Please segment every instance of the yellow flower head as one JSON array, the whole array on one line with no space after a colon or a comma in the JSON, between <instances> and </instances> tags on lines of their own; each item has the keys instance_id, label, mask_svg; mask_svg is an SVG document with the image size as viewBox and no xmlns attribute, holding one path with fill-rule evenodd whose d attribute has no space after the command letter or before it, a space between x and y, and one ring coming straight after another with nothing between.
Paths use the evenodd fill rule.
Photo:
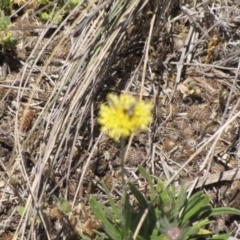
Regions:
<instances>
[{"instance_id":1,"label":"yellow flower head","mask_svg":"<svg viewBox=\"0 0 240 240\"><path fill-rule=\"evenodd\" d=\"M130 134L139 130L145 130L150 122L152 121L152 117L151 112L153 107L151 103L148 103L144 101L138 101L135 97L125 94L119 96L112 94L107 95L108 105L102 104L100 106L99 116L98 121L102 126L102 131L107 132L109 136L115 140L118 140L120 136L124 137L128 137Z\"/></svg>"}]
</instances>

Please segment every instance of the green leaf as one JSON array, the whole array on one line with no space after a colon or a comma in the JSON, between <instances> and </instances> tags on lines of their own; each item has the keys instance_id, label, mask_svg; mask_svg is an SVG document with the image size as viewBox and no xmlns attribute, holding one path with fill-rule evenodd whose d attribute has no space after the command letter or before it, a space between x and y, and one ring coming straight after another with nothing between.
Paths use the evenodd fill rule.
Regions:
<instances>
[{"instance_id":1,"label":"green leaf","mask_svg":"<svg viewBox=\"0 0 240 240\"><path fill-rule=\"evenodd\" d=\"M144 213L144 210L148 208L148 204L146 200L139 190L135 187L135 185L130 182L129 185L129 187L131 191L137 200L139 204L139 208L140 210L138 214L138 215L134 221L136 224L136 226L139 222L143 213ZM150 226L149 220L149 216L147 216L145 220L141 230L143 235L145 235L148 230ZM154 210L150 209L151 213Z\"/></svg>"},{"instance_id":2,"label":"green leaf","mask_svg":"<svg viewBox=\"0 0 240 240\"><path fill-rule=\"evenodd\" d=\"M140 191L136 188L134 184L130 182L129 185L131 192L133 193L137 200L139 204L142 209L146 209L148 206L148 204L146 200Z\"/></svg>"},{"instance_id":3,"label":"green leaf","mask_svg":"<svg viewBox=\"0 0 240 240\"><path fill-rule=\"evenodd\" d=\"M180 211L184 206L187 202L187 195L186 190L182 185L181 189L180 194L178 197L178 198L175 208L177 212L181 212Z\"/></svg>"},{"instance_id":4,"label":"green leaf","mask_svg":"<svg viewBox=\"0 0 240 240\"><path fill-rule=\"evenodd\" d=\"M3 11L0 11L0 31L8 31L9 28L11 23L10 18L9 16L5 16L5 15Z\"/></svg>"},{"instance_id":5,"label":"green leaf","mask_svg":"<svg viewBox=\"0 0 240 240\"><path fill-rule=\"evenodd\" d=\"M197 195L192 198L190 198L188 203L182 214L181 220L181 224L183 224L188 220L189 220L195 216L193 215L199 215L199 210L201 214L201 209L204 209L205 211L204 207L206 207L209 202L209 197L206 195L202 195L202 192L200 192L200 194L198 193L194 195ZM195 197L198 196L197 198Z\"/></svg>"},{"instance_id":6,"label":"green leaf","mask_svg":"<svg viewBox=\"0 0 240 240\"><path fill-rule=\"evenodd\" d=\"M95 240L105 240L105 239L109 240L109 237L105 234L107 233L96 231L98 230L93 230L94 234L95 232L97 236L96 235Z\"/></svg>"},{"instance_id":7,"label":"green leaf","mask_svg":"<svg viewBox=\"0 0 240 240\"><path fill-rule=\"evenodd\" d=\"M150 239L153 240L159 240L159 234L157 229L155 228L152 232Z\"/></svg>"},{"instance_id":8,"label":"green leaf","mask_svg":"<svg viewBox=\"0 0 240 240\"><path fill-rule=\"evenodd\" d=\"M67 9L72 10L77 6L80 1L81 0L70 0L67 6Z\"/></svg>"},{"instance_id":9,"label":"green leaf","mask_svg":"<svg viewBox=\"0 0 240 240\"><path fill-rule=\"evenodd\" d=\"M143 177L147 180L150 187L150 197L151 201L155 199L156 197L156 192L153 184L152 181L153 180L147 172L142 166L140 166L138 167L139 171Z\"/></svg>"},{"instance_id":10,"label":"green leaf","mask_svg":"<svg viewBox=\"0 0 240 240\"><path fill-rule=\"evenodd\" d=\"M162 182L159 178L157 184L156 189L158 193L160 193L165 189L163 181Z\"/></svg>"},{"instance_id":11,"label":"green leaf","mask_svg":"<svg viewBox=\"0 0 240 240\"><path fill-rule=\"evenodd\" d=\"M201 228L202 228L207 225L211 223L212 222L207 219L204 219L194 224L194 227Z\"/></svg>"},{"instance_id":12,"label":"green leaf","mask_svg":"<svg viewBox=\"0 0 240 240\"><path fill-rule=\"evenodd\" d=\"M122 227L122 232L124 239L132 239L132 234L131 227L133 219L132 218L133 208L130 203L129 201L129 197L127 193L123 193L122 200L123 202L121 206L122 218L121 217L122 221L121 223Z\"/></svg>"},{"instance_id":13,"label":"green leaf","mask_svg":"<svg viewBox=\"0 0 240 240\"><path fill-rule=\"evenodd\" d=\"M205 230L208 231L208 235L210 235L210 236L216 233L217 232L212 232L208 230L206 229L208 228L204 228L205 226L210 224L211 223L213 222L208 220L209 219L205 219L203 220L198 222L193 225L187 233L189 235L196 235L201 236ZM200 230L202 233L199 233Z\"/></svg>"},{"instance_id":14,"label":"green leaf","mask_svg":"<svg viewBox=\"0 0 240 240\"><path fill-rule=\"evenodd\" d=\"M192 226L191 228L186 231L185 236L192 236L196 235L199 231L200 228L196 226Z\"/></svg>"},{"instance_id":15,"label":"green leaf","mask_svg":"<svg viewBox=\"0 0 240 240\"><path fill-rule=\"evenodd\" d=\"M102 210L103 206L103 205L96 200L94 196L91 195L89 201L91 209L93 213L98 220L100 220L103 225L103 228L110 238L118 240L121 240L120 234L117 228L110 222L109 221L106 217L105 212Z\"/></svg>"},{"instance_id":16,"label":"green leaf","mask_svg":"<svg viewBox=\"0 0 240 240\"><path fill-rule=\"evenodd\" d=\"M188 199L186 209L185 207L185 212L189 211L189 209L191 209L201 200L204 195L205 194L201 191L198 192L194 194Z\"/></svg>"},{"instance_id":17,"label":"green leaf","mask_svg":"<svg viewBox=\"0 0 240 240\"><path fill-rule=\"evenodd\" d=\"M209 204L208 206L204 206L202 207L197 211L196 212L194 215L195 216L192 216L191 220L192 222L204 219L209 218L210 215L212 210L211 211L211 207Z\"/></svg>"},{"instance_id":18,"label":"green leaf","mask_svg":"<svg viewBox=\"0 0 240 240\"><path fill-rule=\"evenodd\" d=\"M110 194L110 193L104 181L101 181L102 184L105 192L108 198L108 200L111 206L111 210L114 216L115 220L119 219L120 221L120 212L118 207L116 206L114 201Z\"/></svg>"},{"instance_id":19,"label":"green leaf","mask_svg":"<svg viewBox=\"0 0 240 240\"><path fill-rule=\"evenodd\" d=\"M211 213L210 216L218 216L223 214L227 214L240 215L240 211L237 209L229 207L220 207L218 208L213 208Z\"/></svg>"},{"instance_id":20,"label":"green leaf","mask_svg":"<svg viewBox=\"0 0 240 240\"><path fill-rule=\"evenodd\" d=\"M25 209L26 208L22 206L18 206L17 208L18 214L22 217L24 213Z\"/></svg>"},{"instance_id":21,"label":"green leaf","mask_svg":"<svg viewBox=\"0 0 240 240\"><path fill-rule=\"evenodd\" d=\"M163 189L159 192L159 198L162 202L164 204L169 204L169 187L167 192L167 189ZM162 183L160 181L157 185L158 189L161 189L161 187Z\"/></svg>"},{"instance_id":22,"label":"green leaf","mask_svg":"<svg viewBox=\"0 0 240 240\"><path fill-rule=\"evenodd\" d=\"M69 216L71 212L71 203L68 201L62 198L58 198L57 201L56 205L58 209L59 210L64 214L67 216Z\"/></svg>"},{"instance_id":23,"label":"green leaf","mask_svg":"<svg viewBox=\"0 0 240 240\"><path fill-rule=\"evenodd\" d=\"M90 238L80 233L81 239L84 240L92 240Z\"/></svg>"},{"instance_id":24,"label":"green leaf","mask_svg":"<svg viewBox=\"0 0 240 240\"><path fill-rule=\"evenodd\" d=\"M45 23L50 19L50 15L46 12L41 12L39 16L40 20L44 22Z\"/></svg>"},{"instance_id":25,"label":"green leaf","mask_svg":"<svg viewBox=\"0 0 240 240\"><path fill-rule=\"evenodd\" d=\"M120 222L120 218L115 218L115 214L114 216L112 209L109 207L102 204L101 205L102 209L105 214L105 215L109 221L114 223L118 223Z\"/></svg>"},{"instance_id":26,"label":"green leaf","mask_svg":"<svg viewBox=\"0 0 240 240\"><path fill-rule=\"evenodd\" d=\"M142 227L142 233L144 237L146 233L148 237L150 235L156 224L156 217L155 212L153 207L150 207L149 210L148 214L146 218ZM138 223L142 215L148 207L149 206L145 198L137 188L131 183L129 183L129 186L131 191L138 201L140 210L138 215L139 215L136 220L137 220Z\"/></svg>"},{"instance_id":27,"label":"green leaf","mask_svg":"<svg viewBox=\"0 0 240 240\"><path fill-rule=\"evenodd\" d=\"M210 240L226 240L232 235L229 233L225 234L223 234L216 236L215 236L209 239Z\"/></svg>"}]
</instances>

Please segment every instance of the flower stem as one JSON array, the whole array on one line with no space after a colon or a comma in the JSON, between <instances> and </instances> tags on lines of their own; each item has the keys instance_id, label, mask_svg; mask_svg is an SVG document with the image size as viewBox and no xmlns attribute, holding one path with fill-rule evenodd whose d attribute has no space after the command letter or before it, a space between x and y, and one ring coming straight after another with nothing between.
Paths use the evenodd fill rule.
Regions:
<instances>
[{"instance_id":1,"label":"flower stem","mask_svg":"<svg viewBox=\"0 0 240 240\"><path fill-rule=\"evenodd\" d=\"M121 159L121 163L120 167L122 184L122 191L121 208L121 221L123 232L124 237L126 233L125 231L128 231L128 223L129 219L127 219L128 211L126 206L128 205L127 202L128 204L127 188L125 178L124 179L125 174L124 167L126 154L125 139L124 137L120 137L120 143Z\"/></svg>"},{"instance_id":2,"label":"flower stem","mask_svg":"<svg viewBox=\"0 0 240 240\"><path fill-rule=\"evenodd\" d=\"M121 158L121 162L120 169L121 173L122 187L123 199L125 198L126 190L126 184L124 176L124 163L126 151L124 150L126 150L125 145L125 139L126 138L122 137L120 139L120 146Z\"/></svg>"}]
</instances>

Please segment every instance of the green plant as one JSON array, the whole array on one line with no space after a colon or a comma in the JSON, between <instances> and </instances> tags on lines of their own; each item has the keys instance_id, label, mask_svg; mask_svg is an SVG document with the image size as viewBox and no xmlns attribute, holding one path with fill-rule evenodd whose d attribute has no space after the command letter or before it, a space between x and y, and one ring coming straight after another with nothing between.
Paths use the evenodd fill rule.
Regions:
<instances>
[{"instance_id":1,"label":"green plant","mask_svg":"<svg viewBox=\"0 0 240 240\"><path fill-rule=\"evenodd\" d=\"M103 186L108 198L110 206L108 207L98 201L91 195L90 202L91 209L97 219L101 221L103 228L105 234L99 239L133 239L134 233L137 228L142 215L143 215L148 208L148 213L136 238L139 240L145 239L158 240L178 240L210 239L227 239L231 234L220 234L218 230L209 230L207 226L214 221L213 217L225 214L233 214L240 215L240 211L236 209L226 207L214 208L209 204L210 200L208 196L201 191L195 193L189 198L187 198L187 193L183 186L178 196L173 185L165 189L164 184L160 179L155 187L153 186L152 179L143 167L139 167L140 174L145 177L149 185L150 191L149 200L131 183L128 184L130 192L126 197L124 204L119 208L114 202L105 184ZM131 204L129 200L130 194L133 194L136 200L136 204ZM97 237L100 237L99 232Z\"/></svg>"},{"instance_id":2,"label":"green plant","mask_svg":"<svg viewBox=\"0 0 240 240\"><path fill-rule=\"evenodd\" d=\"M3 32L7 32L9 29L10 23L11 25L10 21L10 18L6 16L5 16L4 12L0 12L1 17L0 18L0 31Z\"/></svg>"},{"instance_id":3,"label":"green plant","mask_svg":"<svg viewBox=\"0 0 240 240\"><path fill-rule=\"evenodd\" d=\"M68 3L67 9L72 10L79 4L80 0L70 0L69 5Z\"/></svg>"},{"instance_id":4,"label":"green plant","mask_svg":"<svg viewBox=\"0 0 240 240\"><path fill-rule=\"evenodd\" d=\"M149 196L145 196L138 190L134 184L129 182L127 186L124 177L124 161L126 153L124 139L139 129L145 129L152 119L150 114L152 108L151 104L143 102L139 102L133 97L126 95L117 96L109 93L108 98L108 105L101 105L98 122L102 125L102 131L107 133L110 137L117 141L120 137L121 162L122 196L120 207L116 205L109 191L104 182L102 184L109 201L110 206L108 207L96 200L95 196L90 196L90 206L93 213L97 219L101 222L104 233L97 232L98 239L131 240L131 239L144 240L148 239L155 240L193 240L198 238L213 239L216 234L218 239L226 239L231 234L221 234L217 231L213 231L208 229L209 224L213 221L213 217L222 214L235 214L240 215L240 211L236 209L223 207L219 208L215 208L211 207L209 197L201 191L195 193L188 199L186 189L182 186L179 196L175 189L174 185L165 188L164 183L159 179L149 175L143 167L139 166L139 173L147 180L149 188ZM135 199L134 203L130 202L131 195ZM157 180L156 186L153 185L153 179Z\"/></svg>"},{"instance_id":5,"label":"green plant","mask_svg":"<svg viewBox=\"0 0 240 240\"><path fill-rule=\"evenodd\" d=\"M45 23L49 21L50 21L55 24L59 24L62 21L63 15L59 13L61 12L57 10L53 13L55 14L51 13L49 15L49 13L45 11L40 13L39 16L40 20Z\"/></svg>"},{"instance_id":6,"label":"green plant","mask_svg":"<svg viewBox=\"0 0 240 240\"><path fill-rule=\"evenodd\" d=\"M41 21L45 23L49 21L50 21L55 24L59 24L62 21L65 14L72 10L79 4L80 0L70 0L68 4L67 5L65 10L62 9L65 4L65 1L59 1L55 9L51 4L50 5L50 7L49 7L45 10L44 11L39 13L39 17ZM46 5L50 3L53 1L47 0L37 0L37 3L42 5Z\"/></svg>"},{"instance_id":7,"label":"green plant","mask_svg":"<svg viewBox=\"0 0 240 240\"><path fill-rule=\"evenodd\" d=\"M39 206L39 210L48 218L62 218L69 219L72 213L72 210L71 203L63 198L59 197L53 196L53 203L51 206L47 204L42 204ZM29 221L31 219L35 219L35 224L40 224L41 222L40 216L39 216L38 212L37 212L32 209L30 209L30 212L28 216ZM26 217L26 210L25 206L18 205L20 206L17 207L17 211L20 216L24 218Z\"/></svg>"},{"instance_id":8,"label":"green plant","mask_svg":"<svg viewBox=\"0 0 240 240\"><path fill-rule=\"evenodd\" d=\"M63 198L59 197L61 198L57 198L56 196L53 196L54 201L56 204L57 209L63 214L66 216L70 216L71 214L71 209L72 211L71 204L71 203Z\"/></svg>"},{"instance_id":9,"label":"green plant","mask_svg":"<svg viewBox=\"0 0 240 240\"><path fill-rule=\"evenodd\" d=\"M44 5L48 4L50 1L48 0L36 0L36 3Z\"/></svg>"},{"instance_id":10,"label":"green plant","mask_svg":"<svg viewBox=\"0 0 240 240\"><path fill-rule=\"evenodd\" d=\"M12 9L12 5L10 1L11 0L1 0L0 3L0 8L3 12L4 11L5 14L10 14Z\"/></svg>"},{"instance_id":11,"label":"green plant","mask_svg":"<svg viewBox=\"0 0 240 240\"><path fill-rule=\"evenodd\" d=\"M0 10L0 49L8 49L13 48L16 44L16 40L13 36L10 30L9 29L11 22L10 23L10 19L7 15L6 17L3 11L2 13Z\"/></svg>"},{"instance_id":12,"label":"green plant","mask_svg":"<svg viewBox=\"0 0 240 240\"><path fill-rule=\"evenodd\" d=\"M113 201L107 188L103 182L103 186L110 202L111 208L107 208L102 204L96 201L96 200L92 195L90 198L90 205L93 212L98 219L104 222L103 227L107 234L112 239L132 239L133 234L138 222L138 220L147 206L147 202L141 194L135 187L133 184L129 183L130 190L135 196L138 201L141 201L140 209L136 212L130 203L126 183L124 177L124 162L126 153L125 148L125 139L138 130L145 130L152 119L151 112L153 107L151 103L146 102L142 100L138 100L133 96L126 94L122 94L118 96L114 94L107 95L108 105L102 104L100 107L98 122L102 125L102 131L107 133L112 138L116 141L120 140L121 160L121 165L122 195L120 211ZM148 223L144 224L149 227L140 231L144 239L152 232L151 226L152 216L155 221L154 211L150 218L145 219Z\"/></svg>"}]
</instances>

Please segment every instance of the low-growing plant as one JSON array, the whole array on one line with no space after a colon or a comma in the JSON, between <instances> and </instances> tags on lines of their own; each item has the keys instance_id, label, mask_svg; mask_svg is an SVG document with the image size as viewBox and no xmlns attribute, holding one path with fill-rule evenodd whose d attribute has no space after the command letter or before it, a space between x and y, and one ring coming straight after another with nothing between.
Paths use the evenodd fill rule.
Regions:
<instances>
[{"instance_id":1,"label":"low-growing plant","mask_svg":"<svg viewBox=\"0 0 240 240\"><path fill-rule=\"evenodd\" d=\"M54 24L60 24L66 14L67 14L72 10L79 4L80 0L72 0L66 5L64 10L62 9L66 2L64 1L59 1L53 6L54 0L35 0L33 1L35 8L40 11L37 15L40 21L44 23L48 22L52 22ZM1 0L0 3L0 49L11 49L15 47L17 43L17 41L13 36L10 30L11 23L10 18L11 12L14 7L24 5L27 1L15 0ZM40 7L44 7L44 11L41 11Z\"/></svg>"},{"instance_id":2,"label":"low-growing plant","mask_svg":"<svg viewBox=\"0 0 240 240\"><path fill-rule=\"evenodd\" d=\"M104 105L100 106L99 122L102 126L102 130L117 141L120 137L121 156L122 197L120 207L116 204L104 182L102 184L109 201L109 207L96 200L95 196L90 196L90 206L92 211L95 216L102 224L103 233L97 232L97 239L129 240L133 239L142 240L183 240L206 239L227 239L231 233L220 233L221 229L214 230L210 230L209 225L214 221L214 217L224 214L233 214L240 215L240 211L236 209L227 207L213 208L210 204L209 196L202 191L198 191L188 198L186 190L183 185L178 195L173 184L165 189L164 182L154 176L150 176L142 166L139 167L139 172L147 181L149 189L149 196L144 196L131 181L127 185L124 176L124 161L126 152L123 139L139 129L144 130L151 119L150 113L152 108L150 104L143 101L138 101L133 97L126 95L119 96L108 94L108 106ZM157 185L153 184L153 179L157 180ZM135 201L130 201L130 196L134 197ZM84 236L83 239L89 239Z\"/></svg>"},{"instance_id":3,"label":"low-growing plant","mask_svg":"<svg viewBox=\"0 0 240 240\"><path fill-rule=\"evenodd\" d=\"M38 211L41 211L43 215L47 218L44 220L49 219L60 219L64 218L68 220L70 217L72 213L72 210L71 203L63 198L59 197L53 196L53 203L50 205L46 203L42 204L40 204L38 209L37 211L32 209L30 210L30 214L28 215L28 219L34 219L36 225L40 224L41 222L41 220ZM23 206L19 205L17 208L18 213L21 217L25 218L26 214L26 210L25 206Z\"/></svg>"},{"instance_id":4,"label":"low-growing plant","mask_svg":"<svg viewBox=\"0 0 240 240\"><path fill-rule=\"evenodd\" d=\"M108 207L96 200L94 196L90 196L90 203L91 209L96 218L101 221L105 239L132 239L142 216L148 208L148 213L143 223L140 231L135 239L141 240L145 239L158 240L180 240L209 239L226 239L232 234L228 233L220 233L221 229L213 230L209 230L209 225L214 222L214 217L224 214L231 214L240 215L240 211L236 209L227 207L213 208L210 204L209 196L202 191L196 192L188 199L186 190L183 186L178 196L173 185L165 189L163 182L160 179L154 188L151 177L141 165L138 170L146 179L150 188L149 200L137 189L133 183L129 182L129 192L124 203L120 207L116 205L109 191L103 182L103 186L108 198L110 206ZM135 204L131 204L129 200L131 194L136 198ZM98 237L101 236L97 232Z\"/></svg>"},{"instance_id":5,"label":"low-growing plant","mask_svg":"<svg viewBox=\"0 0 240 240\"><path fill-rule=\"evenodd\" d=\"M65 10L63 11L61 10L65 3L65 1L59 1L56 7L56 8L53 9L53 6L48 7L47 9L39 13L39 17L41 21L45 23L49 21L50 21L55 24L58 24L63 20L64 14L68 13L76 7L80 1L81 0L71 0L67 5ZM52 2L53 1L45 0L37 0L41 5L45 5Z\"/></svg>"},{"instance_id":6,"label":"low-growing plant","mask_svg":"<svg viewBox=\"0 0 240 240\"><path fill-rule=\"evenodd\" d=\"M59 24L62 20L63 19L63 15L60 13L58 12L60 11L55 11L55 13L49 13L45 11L43 13L42 11L39 15L40 20L45 23L49 21L50 21L55 24Z\"/></svg>"},{"instance_id":7,"label":"low-growing plant","mask_svg":"<svg viewBox=\"0 0 240 240\"><path fill-rule=\"evenodd\" d=\"M5 14L10 14L12 8L12 4L11 4L10 0L1 0L0 3L0 8L3 12L4 11Z\"/></svg>"},{"instance_id":8,"label":"low-growing plant","mask_svg":"<svg viewBox=\"0 0 240 240\"><path fill-rule=\"evenodd\" d=\"M9 28L11 24L10 19L7 15L6 17L3 11L0 11L0 49L8 49L13 48L16 44L16 40L13 36Z\"/></svg>"}]
</instances>

